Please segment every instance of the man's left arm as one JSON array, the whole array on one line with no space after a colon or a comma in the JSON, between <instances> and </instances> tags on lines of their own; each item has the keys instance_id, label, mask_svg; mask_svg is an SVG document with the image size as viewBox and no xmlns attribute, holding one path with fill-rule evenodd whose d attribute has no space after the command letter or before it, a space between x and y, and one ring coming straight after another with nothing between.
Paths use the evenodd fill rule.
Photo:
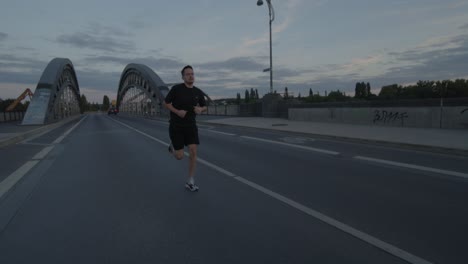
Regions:
<instances>
[{"instance_id":1,"label":"man's left arm","mask_svg":"<svg viewBox=\"0 0 468 264\"><path fill-rule=\"evenodd\" d=\"M207 111L207 109L206 102L204 96L204 94L200 89L200 93L198 105L194 107L194 109L196 114L201 114L203 112Z\"/></svg>"}]
</instances>

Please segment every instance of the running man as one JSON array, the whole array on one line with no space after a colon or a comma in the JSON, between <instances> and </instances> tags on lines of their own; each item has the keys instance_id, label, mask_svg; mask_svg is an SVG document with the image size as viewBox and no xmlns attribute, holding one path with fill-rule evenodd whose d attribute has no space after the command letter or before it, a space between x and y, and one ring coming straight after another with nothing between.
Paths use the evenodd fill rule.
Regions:
<instances>
[{"instance_id":1,"label":"running man","mask_svg":"<svg viewBox=\"0 0 468 264\"><path fill-rule=\"evenodd\" d=\"M196 123L196 115L201 113L207 110L204 94L200 89L194 86L194 72L192 66L188 65L182 69L181 73L184 83L173 86L165 98L165 105L170 111L170 121L169 132L171 143L168 150L174 155L177 160L183 159L184 153L184 146L188 146L189 152L189 172L188 179L185 185L188 190L193 191L198 191L198 187L195 183L194 179L197 154L197 145L199 145L198 129Z\"/></svg>"}]
</instances>

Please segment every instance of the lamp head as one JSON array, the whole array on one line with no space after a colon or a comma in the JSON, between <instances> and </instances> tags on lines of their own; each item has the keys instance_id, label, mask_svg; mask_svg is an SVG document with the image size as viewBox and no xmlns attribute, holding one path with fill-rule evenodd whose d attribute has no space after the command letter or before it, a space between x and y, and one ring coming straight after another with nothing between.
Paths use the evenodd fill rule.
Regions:
<instances>
[{"instance_id":1,"label":"lamp head","mask_svg":"<svg viewBox=\"0 0 468 264\"><path fill-rule=\"evenodd\" d=\"M263 1L262 0L258 0L257 2L257 6L262 6L263 5Z\"/></svg>"}]
</instances>

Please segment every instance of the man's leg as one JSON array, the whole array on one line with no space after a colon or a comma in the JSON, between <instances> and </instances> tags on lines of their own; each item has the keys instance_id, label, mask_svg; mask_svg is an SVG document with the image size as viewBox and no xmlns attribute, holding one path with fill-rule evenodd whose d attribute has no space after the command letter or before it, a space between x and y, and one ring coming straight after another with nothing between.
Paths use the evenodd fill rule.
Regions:
<instances>
[{"instance_id":1,"label":"man's leg","mask_svg":"<svg viewBox=\"0 0 468 264\"><path fill-rule=\"evenodd\" d=\"M193 183L193 179L195 172L197 155L197 145L195 144L190 144L189 146L188 144L189 152L189 180L192 181ZM191 177L191 180L190 179Z\"/></svg>"},{"instance_id":2,"label":"man's leg","mask_svg":"<svg viewBox=\"0 0 468 264\"><path fill-rule=\"evenodd\" d=\"M174 157L178 160L179 160L183 159L184 155L184 149L179 149L181 150L174 150L173 155L174 153Z\"/></svg>"},{"instance_id":3,"label":"man's leg","mask_svg":"<svg viewBox=\"0 0 468 264\"><path fill-rule=\"evenodd\" d=\"M179 160L183 159L184 155L184 138L183 131L182 131L177 127L171 124L169 128L169 133L171 141L171 145L169 146L169 150L174 156L177 160Z\"/></svg>"}]
</instances>

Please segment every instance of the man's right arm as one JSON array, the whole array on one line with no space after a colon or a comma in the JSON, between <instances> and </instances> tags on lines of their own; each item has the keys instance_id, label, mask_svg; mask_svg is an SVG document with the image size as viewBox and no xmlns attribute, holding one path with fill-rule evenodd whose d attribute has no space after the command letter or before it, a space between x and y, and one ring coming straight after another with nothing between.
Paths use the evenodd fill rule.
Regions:
<instances>
[{"instance_id":1,"label":"man's right arm","mask_svg":"<svg viewBox=\"0 0 468 264\"><path fill-rule=\"evenodd\" d=\"M172 104L173 103L169 103L165 102L165 107L171 111L172 112L179 116L179 117L184 118L187 112L188 111L183 110L179 110L175 108Z\"/></svg>"}]
</instances>

